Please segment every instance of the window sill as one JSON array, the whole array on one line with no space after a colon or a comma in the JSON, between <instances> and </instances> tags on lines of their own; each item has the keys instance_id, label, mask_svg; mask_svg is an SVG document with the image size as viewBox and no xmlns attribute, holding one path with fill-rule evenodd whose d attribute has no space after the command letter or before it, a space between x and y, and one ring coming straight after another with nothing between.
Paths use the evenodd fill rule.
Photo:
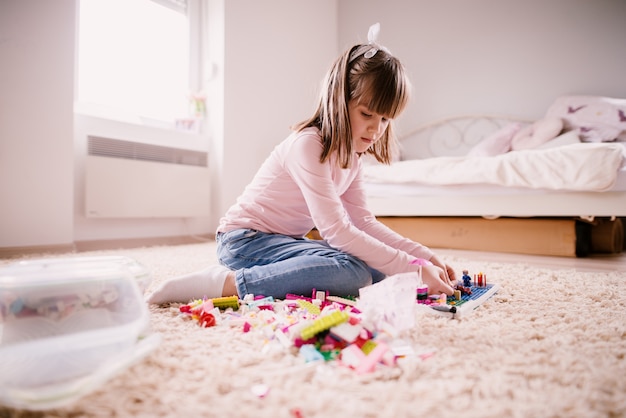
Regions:
<instances>
[{"instance_id":1,"label":"window sill","mask_svg":"<svg viewBox=\"0 0 626 418\"><path fill-rule=\"evenodd\" d=\"M190 117L182 117L171 120L158 119L134 114L106 107L85 103L75 102L74 107L74 114L81 115L101 119L153 128L178 132L197 134L201 134L203 130L203 122L204 118Z\"/></svg>"},{"instance_id":2,"label":"window sill","mask_svg":"<svg viewBox=\"0 0 626 418\"><path fill-rule=\"evenodd\" d=\"M191 150L206 151L209 149L209 136L201 133L173 129L156 124L146 123L139 121L132 122L100 117L75 111L75 133L79 135L105 137L132 141L149 144L168 146L172 146Z\"/></svg>"}]
</instances>

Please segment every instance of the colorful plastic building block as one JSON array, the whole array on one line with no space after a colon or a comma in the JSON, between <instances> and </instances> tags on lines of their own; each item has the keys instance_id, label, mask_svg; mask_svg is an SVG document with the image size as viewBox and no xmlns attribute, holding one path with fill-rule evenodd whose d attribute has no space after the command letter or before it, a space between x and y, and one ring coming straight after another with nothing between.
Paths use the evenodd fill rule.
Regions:
<instances>
[{"instance_id":1,"label":"colorful plastic building block","mask_svg":"<svg viewBox=\"0 0 626 418\"><path fill-rule=\"evenodd\" d=\"M334 326L344 322L349 319L348 313L341 311L335 311L331 313L318 318L310 325L301 330L301 337L303 340L307 340L312 337L321 332L329 329Z\"/></svg>"},{"instance_id":2,"label":"colorful plastic building block","mask_svg":"<svg viewBox=\"0 0 626 418\"><path fill-rule=\"evenodd\" d=\"M320 361L324 361L325 360L322 354L317 350L313 344L305 344L300 347L299 353L305 358L305 362Z\"/></svg>"},{"instance_id":3,"label":"colorful plastic building block","mask_svg":"<svg viewBox=\"0 0 626 418\"><path fill-rule=\"evenodd\" d=\"M337 296L333 296L331 295L326 297L326 300L333 302L334 302L353 307L357 306L356 305L356 301L350 299Z\"/></svg>"},{"instance_id":4,"label":"colorful plastic building block","mask_svg":"<svg viewBox=\"0 0 626 418\"><path fill-rule=\"evenodd\" d=\"M356 369L366 357L366 355L356 344L352 344L345 348L341 352L341 360L344 365L351 367Z\"/></svg>"},{"instance_id":5,"label":"colorful plastic building block","mask_svg":"<svg viewBox=\"0 0 626 418\"><path fill-rule=\"evenodd\" d=\"M302 299L297 299L296 302L299 307L305 310L314 315L319 315L321 311L320 312L320 307L309 301Z\"/></svg>"},{"instance_id":6,"label":"colorful plastic building block","mask_svg":"<svg viewBox=\"0 0 626 418\"><path fill-rule=\"evenodd\" d=\"M335 326L330 329L330 334L337 339L343 342L350 344L354 342L359 337L361 332L364 328L360 325L353 325L347 322Z\"/></svg>"},{"instance_id":7,"label":"colorful plastic building block","mask_svg":"<svg viewBox=\"0 0 626 418\"><path fill-rule=\"evenodd\" d=\"M474 275L474 286L481 287L486 287L487 285L486 279L486 275L481 272L477 275Z\"/></svg>"},{"instance_id":8,"label":"colorful plastic building block","mask_svg":"<svg viewBox=\"0 0 626 418\"><path fill-rule=\"evenodd\" d=\"M231 308L235 309L239 309L239 300L238 296L230 296L228 297L223 297L215 298L211 299L214 306L223 309Z\"/></svg>"},{"instance_id":9,"label":"colorful plastic building block","mask_svg":"<svg viewBox=\"0 0 626 418\"><path fill-rule=\"evenodd\" d=\"M380 362L385 354L390 348L383 342L378 342L376 346L359 364L356 368L356 372L360 374L373 371L377 363Z\"/></svg>"}]
</instances>

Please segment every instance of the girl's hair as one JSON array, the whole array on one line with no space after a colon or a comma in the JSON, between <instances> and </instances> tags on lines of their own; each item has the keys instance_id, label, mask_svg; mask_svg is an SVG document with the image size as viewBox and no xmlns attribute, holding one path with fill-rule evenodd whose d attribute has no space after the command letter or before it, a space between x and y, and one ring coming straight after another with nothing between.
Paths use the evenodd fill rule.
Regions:
<instances>
[{"instance_id":1,"label":"girl's hair","mask_svg":"<svg viewBox=\"0 0 626 418\"><path fill-rule=\"evenodd\" d=\"M349 167L352 157L352 137L348 109L348 103L352 100L367 107L370 111L383 115L391 120L380 139L365 152L371 154L380 162L390 164L395 146L395 139L391 121L403 111L408 101L410 92L410 83L401 62L384 48L374 44L354 45L342 54L332 65L324 80L317 109L312 117L295 125L294 129L300 131L308 127L318 127L321 132L323 147L320 162L326 161L333 152L337 152L337 159L343 169Z\"/></svg>"}]
</instances>

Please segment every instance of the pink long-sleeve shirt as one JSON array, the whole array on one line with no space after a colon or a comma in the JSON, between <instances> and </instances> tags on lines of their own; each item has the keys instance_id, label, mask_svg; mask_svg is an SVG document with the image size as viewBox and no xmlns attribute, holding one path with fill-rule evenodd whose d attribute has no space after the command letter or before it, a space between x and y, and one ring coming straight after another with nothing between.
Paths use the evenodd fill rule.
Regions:
<instances>
[{"instance_id":1,"label":"pink long-sleeve shirt","mask_svg":"<svg viewBox=\"0 0 626 418\"><path fill-rule=\"evenodd\" d=\"M350 168L341 169L334 154L324 163L319 162L322 151L321 137L318 128L308 128L298 132L294 132L275 148L242 194L220 221L217 231L222 232L243 228L303 238L314 226L332 247L357 257L373 268L387 275L416 270L416 263L423 264L432 257L433 253L430 249L398 234L379 222L367 207L360 159L355 152Z\"/></svg>"}]
</instances>

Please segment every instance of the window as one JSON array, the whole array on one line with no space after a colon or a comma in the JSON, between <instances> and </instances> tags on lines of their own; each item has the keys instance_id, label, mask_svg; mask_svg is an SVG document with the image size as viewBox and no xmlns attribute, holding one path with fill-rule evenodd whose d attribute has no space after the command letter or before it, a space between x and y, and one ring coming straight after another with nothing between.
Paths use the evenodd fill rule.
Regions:
<instances>
[{"instance_id":1,"label":"window","mask_svg":"<svg viewBox=\"0 0 626 418\"><path fill-rule=\"evenodd\" d=\"M193 82L198 79L200 68L190 68L190 62L198 62L196 48L199 44L198 40L192 39L191 34L200 32L193 25L201 21L188 18L188 0L80 0L78 28L77 83L76 110L105 118L159 123L166 122L171 127L175 119L189 116L189 94L197 89Z\"/></svg>"}]
</instances>

